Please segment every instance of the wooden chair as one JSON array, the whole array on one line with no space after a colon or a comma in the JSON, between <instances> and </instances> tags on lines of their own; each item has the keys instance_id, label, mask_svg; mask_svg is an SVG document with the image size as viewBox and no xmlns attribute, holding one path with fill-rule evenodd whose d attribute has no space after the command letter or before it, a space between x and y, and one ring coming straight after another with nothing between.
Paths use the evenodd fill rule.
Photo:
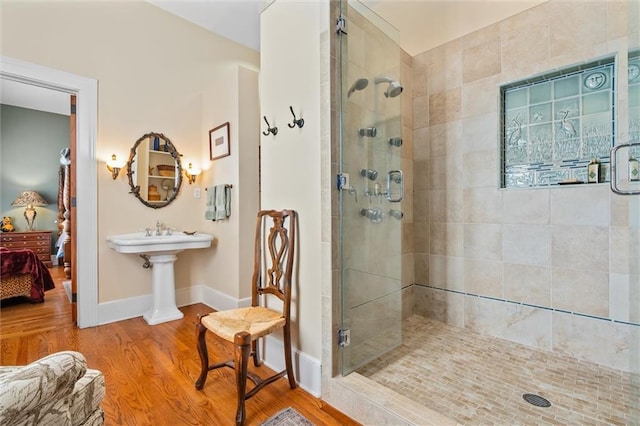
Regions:
<instances>
[{"instance_id":1,"label":"wooden chair","mask_svg":"<svg viewBox=\"0 0 640 426\"><path fill-rule=\"evenodd\" d=\"M296 212L292 210L274 211L274 210L258 212L255 237L254 268L252 283L252 307L216 312L200 316L196 328L198 352L201 360L201 373L195 384L196 389L201 390L204 386L209 371L222 367L229 367L235 370L237 386L237 401L236 424L243 425L245 420L245 401L253 396L265 386L286 375L291 389L297 388L292 363L290 325L291 283L294 261L296 234ZM267 378L263 379L248 371L248 362L250 355L256 368L261 365L257 349L257 340L279 329L283 329L285 363L286 369ZM234 359L210 365L206 341L207 330L235 345ZM251 380L255 386L247 392L247 378Z\"/></svg>"}]
</instances>

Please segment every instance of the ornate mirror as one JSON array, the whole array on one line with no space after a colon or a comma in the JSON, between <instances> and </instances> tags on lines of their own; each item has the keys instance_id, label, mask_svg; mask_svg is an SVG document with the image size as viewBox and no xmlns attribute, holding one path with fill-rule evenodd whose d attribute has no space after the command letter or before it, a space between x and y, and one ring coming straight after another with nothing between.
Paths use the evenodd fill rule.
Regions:
<instances>
[{"instance_id":1,"label":"ornate mirror","mask_svg":"<svg viewBox=\"0 0 640 426\"><path fill-rule=\"evenodd\" d=\"M167 137L160 133L151 132L144 135L137 140L130 152L130 156L127 165L127 174L132 194L145 205L152 208L160 208L168 205L178 196L182 182L182 171L180 155Z\"/></svg>"}]
</instances>

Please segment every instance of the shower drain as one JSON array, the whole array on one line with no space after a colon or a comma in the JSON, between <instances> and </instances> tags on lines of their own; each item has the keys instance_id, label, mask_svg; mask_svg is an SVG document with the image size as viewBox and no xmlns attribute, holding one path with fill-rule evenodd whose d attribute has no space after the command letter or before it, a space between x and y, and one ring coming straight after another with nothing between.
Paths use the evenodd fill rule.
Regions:
<instances>
[{"instance_id":1,"label":"shower drain","mask_svg":"<svg viewBox=\"0 0 640 426\"><path fill-rule=\"evenodd\" d=\"M523 399L527 402L533 405L538 407L542 407L546 408L551 406L551 405L550 401L545 398L538 395L532 394L523 394Z\"/></svg>"}]
</instances>

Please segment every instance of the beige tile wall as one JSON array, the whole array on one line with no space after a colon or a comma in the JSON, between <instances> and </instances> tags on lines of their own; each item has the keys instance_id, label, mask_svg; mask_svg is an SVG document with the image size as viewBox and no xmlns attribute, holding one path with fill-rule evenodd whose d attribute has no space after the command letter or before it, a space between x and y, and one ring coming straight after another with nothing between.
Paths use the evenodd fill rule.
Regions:
<instances>
[{"instance_id":1,"label":"beige tile wall","mask_svg":"<svg viewBox=\"0 0 640 426\"><path fill-rule=\"evenodd\" d=\"M553 350L622 369L638 369L633 360L640 338L640 327L611 321L638 322L638 281L630 273L631 253L639 252L631 235L638 232L629 221L629 201L613 194L606 185L508 190L499 190L499 85L606 55L626 55L626 2L568 2L554 0L412 58L413 111L410 115L413 125L413 241L415 273L415 313L544 349ZM619 96L617 107L623 111L627 96ZM620 114L618 125L625 126L625 114ZM618 80L626 74L621 69Z\"/></svg>"}]
</instances>

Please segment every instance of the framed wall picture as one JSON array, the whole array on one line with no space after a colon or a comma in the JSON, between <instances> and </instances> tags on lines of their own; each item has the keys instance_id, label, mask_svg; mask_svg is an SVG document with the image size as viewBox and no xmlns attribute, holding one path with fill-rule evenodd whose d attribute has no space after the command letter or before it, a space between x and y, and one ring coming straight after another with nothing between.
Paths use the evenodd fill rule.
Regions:
<instances>
[{"instance_id":1,"label":"framed wall picture","mask_svg":"<svg viewBox=\"0 0 640 426\"><path fill-rule=\"evenodd\" d=\"M210 159L212 161L230 155L230 141L229 122L220 125L209 131Z\"/></svg>"}]
</instances>

